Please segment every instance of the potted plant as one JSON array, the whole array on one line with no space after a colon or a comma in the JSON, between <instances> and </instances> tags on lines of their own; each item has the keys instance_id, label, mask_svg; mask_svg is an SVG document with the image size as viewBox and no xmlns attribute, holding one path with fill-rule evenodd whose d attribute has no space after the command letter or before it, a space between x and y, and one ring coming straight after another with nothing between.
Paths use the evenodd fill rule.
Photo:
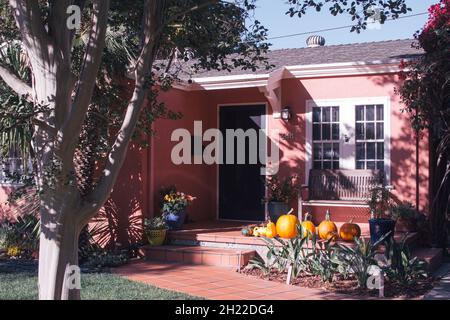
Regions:
<instances>
[{"instance_id":1,"label":"potted plant","mask_svg":"<svg viewBox=\"0 0 450 320\"><path fill-rule=\"evenodd\" d=\"M162 190L162 213L164 218L167 225L170 230L176 230L181 228L184 223L186 216L186 210L189 205L195 198L182 192L177 191L174 186Z\"/></svg>"},{"instance_id":2,"label":"potted plant","mask_svg":"<svg viewBox=\"0 0 450 320\"><path fill-rule=\"evenodd\" d=\"M416 210L412 204L408 202L403 202L398 205L392 208L392 215L396 222L395 231L400 232L413 232L417 231L417 221L419 218L420 213Z\"/></svg>"},{"instance_id":3,"label":"potted plant","mask_svg":"<svg viewBox=\"0 0 450 320\"><path fill-rule=\"evenodd\" d=\"M147 218L144 221L144 232L147 238L149 245L154 246L158 246L163 244L165 240L168 228L165 220L163 216L157 216L159 217Z\"/></svg>"},{"instance_id":4,"label":"potted plant","mask_svg":"<svg viewBox=\"0 0 450 320\"><path fill-rule=\"evenodd\" d=\"M370 218L369 223L371 242L376 243L380 241L385 236L387 241L387 239L392 237L394 233L396 220L391 219L391 215L393 206L392 196L390 192L387 188L383 187L377 187L370 190L370 199L368 203L370 210L371 215Z\"/></svg>"},{"instance_id":5,"label":"potted plant","mask_svg":"<svg viewBox=\"0 0 450 320\"><path fill-rule=\"evenodd\" d=\"M268 191L268 197L263 200L268 203L268 211L271 221L276 223L279 217L287 213L290 209L289 203L292 198L296 195L299 189L297 182L297 176L293 176L287 177L282 180L277 176L275 175L267 178L265 183Z\"/></svg>"}]
</instances>

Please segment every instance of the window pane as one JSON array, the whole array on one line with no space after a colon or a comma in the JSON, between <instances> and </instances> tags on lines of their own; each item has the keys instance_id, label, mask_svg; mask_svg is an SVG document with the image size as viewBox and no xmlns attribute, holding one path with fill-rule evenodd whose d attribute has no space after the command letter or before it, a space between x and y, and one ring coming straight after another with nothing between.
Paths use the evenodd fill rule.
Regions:
<instances>
[{"instance_id":1,"label":"window pane","mask_svg":"<svg viewBox=\"0 0 450 320\"><path fill-rule=\"evenodd\" d=\"M367 106L366 107L366 121L373 121L375 116L374 113L375 112L374 107L373 105L369 105Z\"/></svg>"},{"instance_id":2,"label":"window pane","mask_svg":"<svg viewBox=\"0 0 450 320\"><path fill-rule=\"evenodd\" d=\"M316 169L322 169L321 162L322 161L314 161L313 168Z\"/></svg>"},{"instance_id":3,"label":"window pane","mask_svg":"<svg viewBox=\"0 0 450 320\"><path fill-rule=\"evenodd\" d=\"M357 160L361 160L365 159L365 144L363 143L356 143L356 158Z\"/></svg>"},{"instance_id":4,"label":"window pane","mask_svg":"<svg viewBox=\"0 0 450 320\"><path fill-rule=\"evenodd\" d=\"M339 140L339 124L332 124L332 140Z\"/></svg>"},{"instance_id":5,"label":"window pane","mask_svg":"<svg viewBox=\"0 0 450 320\"><path fill-rule=\"evenodd\" d=\"M376 162L374 161L367 161L366 163L367 169L372 169L372 170L376 169Z\"/></svg>"},{"instance_id":6,"label":"window pane","mask_svg":"<svg viewBox=\"0 0 450 320\"><path fill-rule=\"evenodd\" d=\"M379 142L378 144L377 142L377 159L384 159L384 144L383 142Z\"/></svg>"},{"instance_id":7,"label":"window pane","mask_svg":"<svg viewBox=\"0 0 450 320\"><path fill-rule=\"evenodd\" d=\"M375 130L374 123L366 123L366 135L365 139L369 140L371 139L375 139L375 135L374 128Z\"/></svg>"},{"instance_id":8,"label":"window pane","mask_svg":"<svg viewBox=\"0 0 450 320\"><path fill-rule=\"evenodd\" d=\"M313 144L313 156L314 160L321 160L322 158L322 145L320 143L317 143Z\"/></svg>"},{"instance_id":9,"label":"window pane","mask_svg":"<svg viewBox=\"0 0 450 320\"><path fill-rule=\"evenodd\" d=\"M383 171L384 171L384 162L382 161L377 161L377 169Z\"/></svg>"},{"instance_id":10,"label":"window pane","mask_svg":"<svg viewBox=\"0 0 450 320\"><path fill-rule=\"evenodd\" d=\"M320 124L313 124L313 140L321 140L321 132L320 128L321 128Z\"/></svg>"},{"instance_id":11,"label":"window pane","mask_svg":"<svg viewBox=\"0 0 450 320\"><path fill-rule=\"evenodd\" d=\"M323 164L323 169L332 169L332 162L330 161L324 161Z\"/></svg>"},{"instance_id":12,"label":"window pane","mask_svg":"<svg viewBox=\"0 0 450 320\"><path fill-rule=\"evenodd\" d=\"M339 107L332 107L332 121L335 122L339 122Z\"/></svg>"},{"instance_id":13,"label":"window pane","mask_svg":"<svg viewBox=\"0 0 450 320\"><path fill-rule=\"evenodd\" d=\"M329 124L322 124L322 140L331 140L331 125Z\"/></svg>"},{"instance_id":14,"label":"window pane","mask_svg":"<svg viewBox=\"0 0 450 320\"><path fill-rule=\"evenodd\" d=\"M376 126L376 139L384 139L384 123L377 123Z\"/></svg>"},{"instance_id":15,"label":"window pane","mask_svg":"<svg viewBox=\"0 0 450 320\"><path fill-rule=\"evenodd\" d=\"M333 161L333 169L339 169L339 161Z\"/></svg>"},{"instance_id":16,"label":"window pane","mask_svg":"<svg viewBox=\"0 0 450 320\"><path fill-rule=\"evenodd\" d=\"M331 122L331 107L323 107L322 110L322 122Z\"/></svg>"},{"instance_id":17,"label":"window pane","mask_svg":"<svg viewBox=\"0 0 450 320\"><path fill-rule=\"evenodd\" d=\"M363 121L364 119L364 106L356 106L356 121Z\"/></svg>"},{"instance_id":18,"label":"window pane","mask_svg":"<svg viewBox=\"0 0 450 320\"><path fill-rule=\"evenodd\" d=\"M333 159L338 160L339 160L339 144L335 143L333 145Z\"/></svg>"},{"instance_id":19,"label":"window pane","mask_svg":"<svg viewBox=\"0 0 450 320\"><path fill-rule=\"evenodd\" d=\"M320 114L321 108L319 107L313 107L313 122L320 122Z\"/></svg>"},{"instance_id":20,"label":"window pane","mask_svg":"<svg viewBox=\"0 0 450 320\"><path fill-rule=\"evenodd\" d=\"M384 106L382 105L378 105L377 104L376 109L377 118L375 119L379 120L377 121L384 120Z\"/></svg>"},{"instance_id":21,"label":"window pane","mask_svg":"<svg viewBox=\"0 0 450 320\"><path fill-rule=\"evenodd\" d=\"M332 145L331 143L324 143L323 146L323 158L331 160L333 158L333 154Z\"/></svg>"},{"instance_id":22,"label":"window pane","mask_svg":"<svg viewBox=\"0 0 450 320\"><path fill-rule=\"evenodd\" d=\"M356 139L359 140L364 140L364 123L356 123Z\"/></svg>"},{"instance_id":23,"label":"window pane","mask_svg":"<svg viewBox=\"0 0 450 320\"><path fill-rule=\"evenodd\" d=\"M356 169L365 169L364 162L365 161L357 161L356 164Z\"/></svg>"},{"instance_id":24,"label":"window pane","mask_svg":"<svg viewBox=\"0 0 450 320\"><path fill-rule=\"evenodd\" d=\"M367 143L366 146L366 158L369 159L375 159L375 143Z\"/></svg>"}]
</instances>

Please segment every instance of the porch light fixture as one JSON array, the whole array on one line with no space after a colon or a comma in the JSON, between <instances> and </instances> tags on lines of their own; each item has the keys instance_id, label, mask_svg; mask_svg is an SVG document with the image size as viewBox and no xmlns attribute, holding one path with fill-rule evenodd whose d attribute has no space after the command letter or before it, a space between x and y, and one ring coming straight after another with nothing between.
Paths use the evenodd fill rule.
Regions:
<instances>
[{"instance_id":1,"label":"porch light fixture","mask_svg":"<svg viewBox=\"0 0 450 320\"><path fill-rule=\"evenodd\" d=\"M289 106L286 107L281 110L281 118L286 121L289 121L291 119L292 115L291 110Z\"/></svg>"}]
</instances>

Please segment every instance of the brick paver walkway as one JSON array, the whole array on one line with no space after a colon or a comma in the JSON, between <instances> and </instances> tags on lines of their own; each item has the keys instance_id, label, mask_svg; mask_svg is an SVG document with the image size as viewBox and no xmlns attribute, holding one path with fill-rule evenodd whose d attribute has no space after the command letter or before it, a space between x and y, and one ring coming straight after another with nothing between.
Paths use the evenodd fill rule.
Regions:
<instances>
[{"instance_id":1,"label":"brick paver walkway","mask_svg":"<svg viewBox=\"0 0 450 320\"><path fill-rule=\"evenodd\" d=\"M112 272L132 280L145 283L170 290L186 293L190 295L216 300L288 300L323 299L327 300L342 299L352 299L349 296L330 293L319 289L315 289L303 288L260 279L243 275L226 268L201 265L191 265L175 263L159 262L136 262L116 269Z\"/></svg>"}]
</instances>

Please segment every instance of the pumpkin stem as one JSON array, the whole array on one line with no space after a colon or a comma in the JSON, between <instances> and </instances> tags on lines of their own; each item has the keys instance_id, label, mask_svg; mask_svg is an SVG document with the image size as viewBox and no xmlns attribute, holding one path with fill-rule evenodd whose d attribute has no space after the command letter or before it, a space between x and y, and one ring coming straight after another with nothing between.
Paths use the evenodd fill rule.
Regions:
<instances>
[{"instance_id":1,"label":"pumpkin stem","mask_svg":"<svg viewBox=\"0 0 450 320\"><path fill-rule=\"evenodd\" d=\"M353 223L354 219L353 217L349 222L350 224Z\"/></svg>"},{"instance_id":2,"label":"pumpkin stem","mask_svg":"<svg viewBox=\"0 0 450 320\"><path fill-rule=\"evenodd\" d=\"M326 221L330 221L331 220L330 211L328 208L326 212L325 219Z\"/></svg>"},{"instance_id":3,"label":"pumpkin stem","mask_svg":"<svg viewBox=\"0 0 450 320\"><path fill-rule=\"evenodd\" d=\"M310 221L311 219L311 215L308 211L305 215L305 217L304 221Z\"/></svg>"},{"instance_id":4,"label":"pumpkin stem","mask_svg":"<svg viewBox=\"0 0 450 320\"><path fill-rule=\"evenodd\" d=\"M292 214L292 213L294 210L292 207L289 212L288 211L287 215Z\"/></svg>"}]
</instances>

